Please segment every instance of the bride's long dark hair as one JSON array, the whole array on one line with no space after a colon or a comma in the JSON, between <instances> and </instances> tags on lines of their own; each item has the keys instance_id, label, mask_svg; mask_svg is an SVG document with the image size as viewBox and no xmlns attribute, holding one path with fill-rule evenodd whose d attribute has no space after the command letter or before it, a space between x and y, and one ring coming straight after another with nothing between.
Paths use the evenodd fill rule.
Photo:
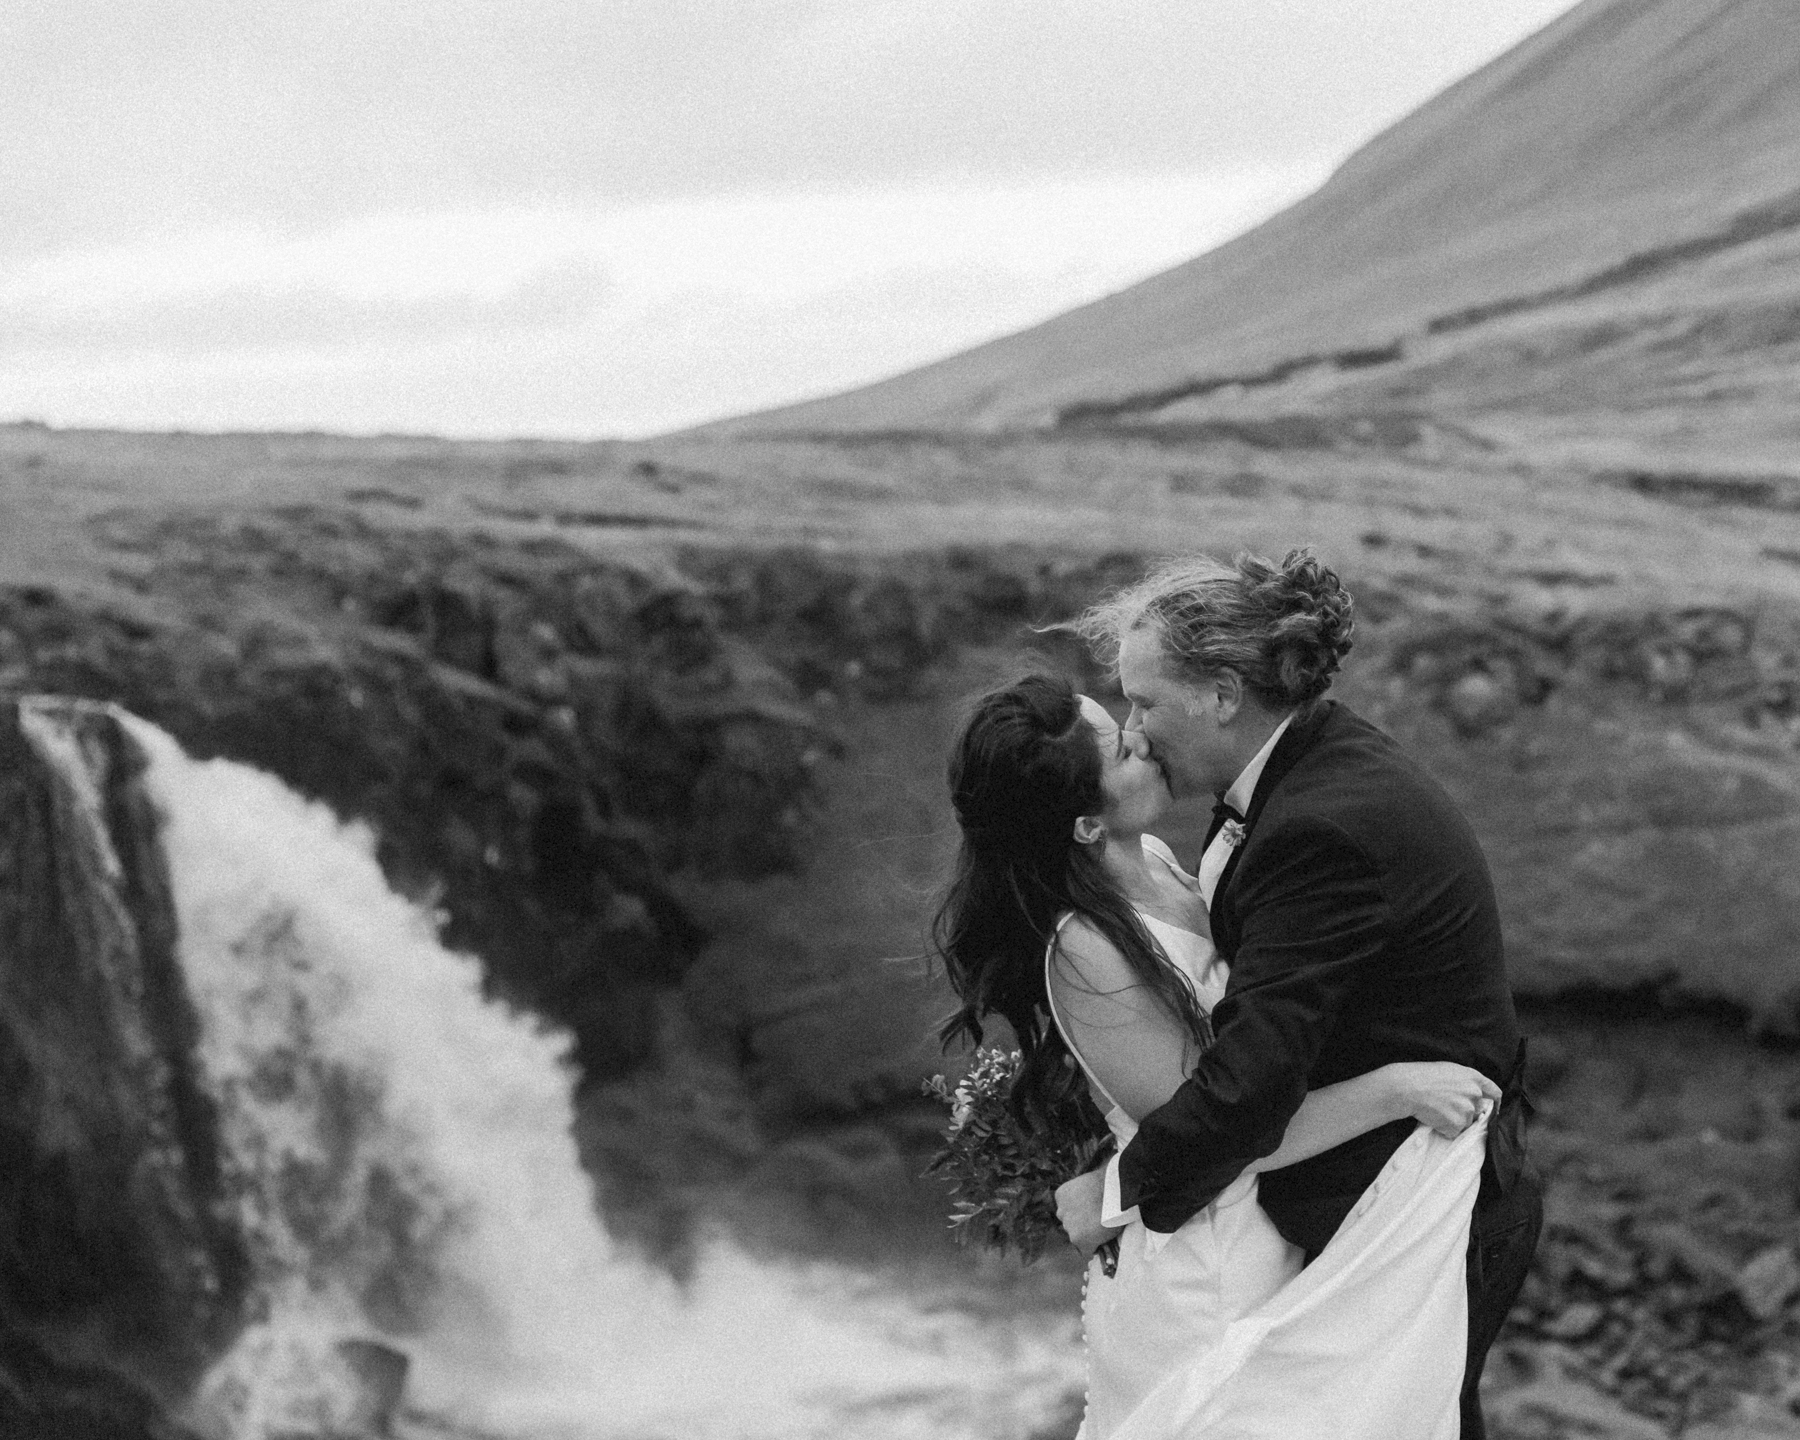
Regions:
<instances>
[{"instance_id":1,"label":"bride's long dark hair","mask_svg":"<svg viewBox=\"0 0 1800 1440\"><path fill-rule=\"evenodd\" d=\"M1187 1027L1201 1046L1209 1042L1210 1027L1192 992L1106 870L1096 848L1074 840L1074 820L1103 810L1102 766L1096 734L1081 714L1078 696L1070 682L1050 674L1031 674L978 700L955 745L947 773L962 840L952 880L932 923L932 942L961 1004L941 1025L938 1038L947 1047L961 1040L980 1044L987 1019L997 1013L1009 1023L1023 1055L1022 1072L1013 1092L1013 1108L1023 1124L1060 1130L1085 1126L1081 1074L1051 1017L1045 980L1045 952L1061 915L1073 910L1119 950L1138 977Z\"/></svg>"}]
</instances>

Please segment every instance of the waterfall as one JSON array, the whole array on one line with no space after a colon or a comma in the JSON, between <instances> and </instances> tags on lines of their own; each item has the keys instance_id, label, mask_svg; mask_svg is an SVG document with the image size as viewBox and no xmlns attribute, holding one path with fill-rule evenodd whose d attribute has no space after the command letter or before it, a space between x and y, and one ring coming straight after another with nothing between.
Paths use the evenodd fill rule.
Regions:
<instances>
[{"instance_id":1,"label":"waterfall","mask_svg":"<svg viewBox=\"0 0 1800 1440\"><path fill-rule=\"evenodd\" d=\"M220 1440L327 1434L356 1425L358 1341L394 1347L410 1359L403 1434L561 1440L853 1437L1005 1440L1034 1434L1059 1413L1080 1376L1072 1319L979 1318L967 1308L918 1306L843 1267L756 1262L721 1239L710 1242L686 1286L610 1244L574 1151L564 1036L481 998L478 964L439 945L433 915L389 890L374 857L373 837L262 773L227 761L194 762L162 731L124 716L149 761L144 783L159 814L180 929L180 963L201 1023L200 1067L219 1112L230 1195L251 1248L261 1311L202 1384L189 1423ZM57 765L75 765L78 751L48 747Z\"/></svg>"}]
</instances>

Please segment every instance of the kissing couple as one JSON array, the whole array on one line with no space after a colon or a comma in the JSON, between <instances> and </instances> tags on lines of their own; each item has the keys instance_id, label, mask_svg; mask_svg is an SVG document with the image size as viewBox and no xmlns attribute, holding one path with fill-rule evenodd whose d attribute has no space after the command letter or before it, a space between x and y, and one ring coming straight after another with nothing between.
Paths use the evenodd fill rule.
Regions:
<instances>
[{"instance_id":1,"label":"kissing couple","mask_svg":"<svg viewBox=\"0 0 1800 1440\"><path fill-rule=\"evenodd\" d=\"M961 1002L944 1035L978 1040L992 1015L1008 1021L1023 1056L1010 1104L1028 1127L1067 1126L1083 1083L1117 1143L1111 1160L1057 1190L1058 1218L1084 1253L1116 1240L1116 1267L1090 1259L1082 1304L1089 1384L1081 1440L1482 1440L1478 1384L1486 1354L1524 1281L1541 1227L1542 1184L1524 1156L1523 1043L1505 973L1495 892L1474 832L1441 787L1385 733L1325 693L1352 643L1353 601L1332 571L1301 549L1277 564L1251 555L1170 565L1085 613L1074 627L1116 670L1130 713L1124 724L1061 678L1033 674L977 701L950 758L949 779L962 839L955 877L934 923L935 947ZM1194 871L1151 831L1178 796L1218 797Z\"/></svg>"}]
</instances>

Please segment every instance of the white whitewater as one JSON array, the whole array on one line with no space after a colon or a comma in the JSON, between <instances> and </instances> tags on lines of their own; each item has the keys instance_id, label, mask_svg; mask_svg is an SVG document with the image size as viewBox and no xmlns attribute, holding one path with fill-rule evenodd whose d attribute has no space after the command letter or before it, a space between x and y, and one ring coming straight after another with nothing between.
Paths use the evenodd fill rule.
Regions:
<instances>
[{"instance_id":1,"label":"white whitewater","mask_svg":"<svg viewBox=\"0 0 1800 1440\"><path fill-rule=\"evenodd\" d=\"M842 1268L766 1266L715 1242L686 1289L609 1244L574 1152L564 1039L481 999L477 963L438 945L433 917L389 890L373 857L372 837L257 771L224 761L194 762L159 730L130 722L152 761L147 782L164 819L189 985L203 1018L203 1062L221 1103L227 1144L270 1305L208 1381L193 1420L220 1440L257 1440L346 1429L357 1394L333 1346L346 1337L384 1341L410 1356L405 1434L493 1436L501 1440L741 1440L830 1436L837 1440L1012 1440L1043 1427L1081 1379L1074 1320L984 1322L958 1307L926 1313Z\"/></svg>"}]
</instances>

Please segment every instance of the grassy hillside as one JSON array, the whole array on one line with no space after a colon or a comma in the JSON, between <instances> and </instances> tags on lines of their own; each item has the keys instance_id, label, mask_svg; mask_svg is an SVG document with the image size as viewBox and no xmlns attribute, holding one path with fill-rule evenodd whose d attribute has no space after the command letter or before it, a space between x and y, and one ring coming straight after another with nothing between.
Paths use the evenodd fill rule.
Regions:
<instances>
[{"instance_id":1,"label":"grassy hillside","mask_svg":"<svg viewBox=\"0 0 1800 1440\"><path fill-rule=\"evenodd\" d=\"M1007 428L1194 418L1169 407L1212 396L1223 414L1249 396L1253 411L1392 408L1543 414L1607 406L1608 395L1566 384L1601 367L1611 388L1635 388L1640 364L1659 383L1686 364L1742 349L1785 348L1799 291L1792 261L1800 154L1800 37L1785 0L1590 0L1439 96L1355 153L1320 190L1237 240L1129 289L1023 332L873 386L716 426L739 433ZM1748 400L1779 399L1768 376L1745 394L1743 366L1733 364L1732 406L1700 417L1716 437L1742 430ZM1530 314L1526 329L1494 322ZM1664 280L1681 277L1674 301Z\"/></svg>"}]
</instances>

